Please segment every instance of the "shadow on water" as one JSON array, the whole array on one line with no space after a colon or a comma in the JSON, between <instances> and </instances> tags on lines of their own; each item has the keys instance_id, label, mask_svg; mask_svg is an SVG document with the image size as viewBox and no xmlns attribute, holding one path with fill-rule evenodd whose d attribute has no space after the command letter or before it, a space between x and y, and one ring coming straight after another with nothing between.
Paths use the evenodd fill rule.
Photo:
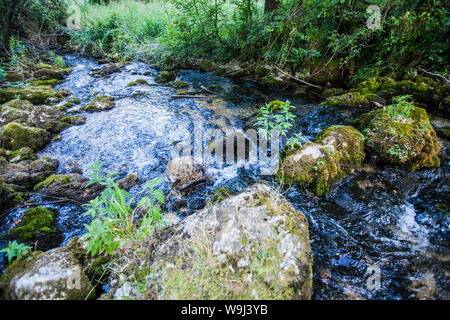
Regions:
<instances>
[{"instance_id":1,"label":"shadow on water","mask_svg":"<svg viewBox=\"0 0 450 320\"><path fill-rule=\"evenodd\" d=\"M343 180L326 197L318 197L300 188L285 189L284 194L295 207L303 211L309 219L311 243L314 255L314 299L403 299L408 298L449 299L449 179L448 144L445 140L441 167L412 173L368 163L358 172ZM60 161L59 174L81 170L85 176L88 171L88 166L100 158L106 171L119 171L122 178L129 173L137 173L141 181L164 176L166 164L170 159L173 148L187 136L205 129L243 129L262 103L276 99L283 100L288 99L297 107L294 111L297 117L295 128L311 140L324 129L333 124L352 124L352 120L368 110L348 110L310 104L300 97L259 86L253 81L232 80L206 73L184 70L179 73L178 78L188 83L193 91L200 92L202 86L211 88L220 96L199 100L171 98L178 90L167 84L156 84L153 77L158 72L141 63L130 63L108 78L93 78L89 73L99 66L95 61L69 55L65 58L74 72L58 87L67 88L85 104L96 94L114 96L117 106L109 111L85 114L86 124L69 128L61 133L61 140L52 143L41 152L38 157L49 156ZM240 162L230 166L209 168L213 181L202 189L193 192L184 203L190 213L203 207L216 188L225 187L235 194L257 181L264 180L277 187L270 176L261 176L258 165L246 167ZM88 221L79 207L46 205L61 212L57 222L64 233L64 243L73 236L84 233L83 224ZM24 210L12 210L0 226L0 231L6 231ZM370 265L380 269L380 288L374 288L367 285L372 276L368 271ZM127 87L128 83L137 79L146 79L150 85ZM166 182L162 188L169 194ZM171 208L178 208L174 199Z\"/></svg>"}]
</instances>

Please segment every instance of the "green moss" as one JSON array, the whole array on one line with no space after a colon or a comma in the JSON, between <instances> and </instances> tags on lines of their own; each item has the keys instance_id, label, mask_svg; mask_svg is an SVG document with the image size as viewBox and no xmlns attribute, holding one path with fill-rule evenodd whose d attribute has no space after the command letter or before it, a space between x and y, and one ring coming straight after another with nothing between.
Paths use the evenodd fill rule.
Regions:
<instances>
[{"instance_id":1,"label":"green moss","mask_svg":"<svg viewBox=\"0 0 450 320\"><path fill-rule=\"evenodd\" d=\"M173 86L177 88L184 88L189 87L189 84L184 81L179 80L177 81L173 81L171 82L172 86Z\"/></svg>"},{"instance_id":2,"label":"green moss","mask_svg":"<svg viewBox=\"0 0 450 320\"><path fill-rule=\"evenodd\" d=\"M337 106L350 106L355 107L359 106L366 105L368 104L370 99L372 99L375 95L371 93L362 94L361 92L350 92L337 96L328 97L322 104L324 105Z\"/></svg>"},{"instance_id":3,"label":"green moss","mask_svg":"<svg viewBox=\"0 0 450 320\"><path fill-rule=\"evenodd\" d=\"M98 96L93 99L90 103L80 108L80 110L82 110L90 112L95 112L100 111L109 110L113 108L115 104L114 102L114 98L110 96L102 95L104 96Z\"/></svg>"},{"instance_id":4,"label":"green moss","mask_svg":"<svg viewBox=\"0 0 450 320\"><path fill-rule=\"evenodd\" d=\"M18 123L9 123L3 127L3 148L11 150L17 150L23 147L29 147L36 152L48 142L48 135L46 130L38 128L32 127L28 127Z\"/></svg>"},{"instance_id":5,"label":"green moss","mask_svg":"<svg viewBox=\"0 0 450 320\"><path fill-rule=\"evenodd\" d=\"M425 167L431 167L441 164L438 156L441 147L436 138L436 134L429 121L428 115L424 109L416 107L411 113L410 118L404 118L392 116L387 110L380 109L372 111L363 115L354 122L361 128L366 140L366 148L368 152L377 154L381 160L412 171Z\"/></svg>"},{"instance_id":6,"label":"green moss","mask_svg":"<svg viewBox=\"0 0 450 320\"><path fill-rule=\"evenodd\" d=\"M276 78L275 77L271 75L267 75L261 79L263 83L268 84L266 85L275 86L280 85L284 82L280 79Z\"/></svg>"},{"instance_id":7,"label":"green moss","mask_svg":"<svg viewBox=\"0 0 450 320\"><path fill-rule=\"evenodd\" d=\"M175 79L175 75L173 72L167 71L162 71L160 75L154 78L157 83L166 83L174 80Z\"/></svg>"},{"instance_id":8,"label":"green moss","mask_svg":"<svg viewBox=\"0 0 450 320\"><path fill-rule=\"evenodd\" d=\"M217 189L216 189L211 197L208 201L208 204L211 205L215 205L228 198L231 196L230 191L226 188L219 188Z\"/></svg>"},{"instance_id":9,"label":"green moss","mask_svg":"<svg viewBox=\"0 0 450 320\"><path fill-rule=\"evenodd\" d=\"M144 79L138 79L134 81L133 81L129 83L128 83L127 87L141 85L149 85L149 83Z\"/></svg>"},{"instance_id":10,"label":"green moss","mask_svg":"<svg viewBox=\"0 0 450 320\"><path fill-rule=\"evenodd\" d=\"M34 86L51 86L53 87L57 85L58 84L62 83L62 80L54 79L45 80L39 79L32 79L28 81L28 83Z\"/></svg>"},{"instance_id":11,"label":"green moss","mask_svg":"<svg viewBox=\"0 0 450 320\"><path fill-rule=\"evenodd\" d=\"M361 164L365 157L364 148L364 137L359 131L352 127L346 126L333 126L321 132L317 138L315 143L309 142L296 151L287 153L285 158L282 159L278 170L275 177L277 181L282 181L288 184L296 184L312 186L317 194L321 195L329 192L332 185L340 180L352 171L360 168Z\"/></svg>"},{"instance_id":12,"label":"green moss","mask_svg":"<svg viewBox=\"0 0 450 320\"><path fill-rule=\"evenodd\" d=\"M46 188L54 182L57 181L66 184L71 182L71 180L70 176L66 175L59 175L53 174L51 175L43 181L34 186L34 190L36 191L41 189Z\"/></svg>"},{"instance_id":13,"label":"green moss","mask_svg":"<svg viewBox=\"0 0 450 320\"><path fill-rule=\"evenodd\" d=\"M16 98L29 101L34 104L38 104L46 102L49 98L53 96L55 92L51 86L30 86L26 86L16 87L11 87L4 89L0 89L0 103L6 102Z\"/></svg>"},{"instance_id":14,"label":"green moss","mask_svg":"<svg viewBox=\"0 0 450 320\"><path fill-rule=\"evenodd\" d=\"M28 147L24 147L20 149L12 152L11 153L10 157L11 161L17 162L25 160L36 160L36 155L34 154L32 149Z\"/></svg>"},{"instance_id":15,"label":"green moss","mask_svg":"<svg viewBox=\"0 0 450 320\"><path fill-rule=\"evenodd\" d=\"M18 226L10 230L9 233L14 237L18 239L23 242L28 242L33 239L35 239L43 233L48 233L53 232L60 233L55 224L55 213L45 208L41 207L36 207L29 209L24 213L23 213L21 221Z\"/></svg>"},{"instance_id":16,"label":"green moss","mask_svg":"<svg viewBox=\"0 0 450 320\"><path fill-rule=\"evenodd\" d=\"M446 126L446 127L438 129L436 131L438 135L439 136L448 140L450 140L450 126Z\"/></svg>"}]
</instances>

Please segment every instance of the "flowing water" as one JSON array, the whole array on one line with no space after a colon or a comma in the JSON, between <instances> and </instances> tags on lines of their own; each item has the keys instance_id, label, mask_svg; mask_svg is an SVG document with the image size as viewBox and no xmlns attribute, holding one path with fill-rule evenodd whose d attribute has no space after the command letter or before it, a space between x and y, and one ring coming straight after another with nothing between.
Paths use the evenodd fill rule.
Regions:
<instances>
[{"instance_id":1,"label":"flowing water","mask_svg":"<svg viewBox=\"0 0 450 320\"><path fill-rule=\"evenodd\" d=\"M444 141L441 167L412 173L392 168L373 165L369 157L363 169L343 180L326 197L318 197L301 188L292 188L283 192L294 206L305 213L310 223L310 236L314 259L314 299L448 299L450 290L449 273L449 163L447 158L448 142ZM85 176L89 171L87 167L99 159L104 163L105 172L118 171L121 178L130 173L137 173L141 181L164 176L165 168L174 147L192 133L197 134L206 129L242 129L261 104L276 99L282 100L289 99L295 107L296 121L295 128L312 141L321 130L335 124L352 124L352 120L368 110L350 110L310 104L303 98L283 91L263 87L251 81L233 80L207 73L184 70L179 73L178 78L188 83L194 90L201 91L201 86L210 86L221 95L215 98L203 99L172 98L177 90L168 84L156 84L153 76L158 73L143 63L130 63L108 78L92 78L91 71L99 66L96 61L68 55L65 59L73 71L59 87L67 88L85 104L96 94L113 96L117 102L115 108L109 111L81 114L87 119L84 125L71 127L60 133L61 140L51 143L38 155L54 157L60 161L59 173L67 173L81 169ZM224 166L214 165L207 170L213 181L188 196L184 202L174 199L169 202L168 209L174 211L181 207L187 207L186 214L201 208L217 188L224 187L237 193L256 181L264 180L276 186L271 177L260 175L261 166L255 165L247 167L239 160L236 164ZM57 206L49 204L60 212L58 223L65 235L64 243L73 236L84 233L83 224L88 221L79 207L72 205ZM20 217L23 210L13 210L1 223L0 231L8 229L13 221ZM128 83L137 79L145 79L151 84L128 87ZM169 195L167 180L162 188ZM140 190L133 188L130 192L137 194Z\"/></svg>"}]
</instances>

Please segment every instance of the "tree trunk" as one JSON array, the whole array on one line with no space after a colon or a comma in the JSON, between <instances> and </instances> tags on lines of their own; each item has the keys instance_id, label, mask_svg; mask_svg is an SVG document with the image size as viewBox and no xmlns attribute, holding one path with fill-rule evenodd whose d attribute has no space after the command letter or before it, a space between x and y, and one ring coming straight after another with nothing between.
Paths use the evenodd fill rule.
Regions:
<instances>
[{"instance_id":1,"label":"tree trunk","mask_svg":"<svg viewBox=\"0 0 450 320\"><path fill-rule=\"evenodd\" d=\"M272 12L278 8L280 4L280 0L265 0L265 4L264 11L265 13L269 13Z\"/></svg>"}]
</instances>

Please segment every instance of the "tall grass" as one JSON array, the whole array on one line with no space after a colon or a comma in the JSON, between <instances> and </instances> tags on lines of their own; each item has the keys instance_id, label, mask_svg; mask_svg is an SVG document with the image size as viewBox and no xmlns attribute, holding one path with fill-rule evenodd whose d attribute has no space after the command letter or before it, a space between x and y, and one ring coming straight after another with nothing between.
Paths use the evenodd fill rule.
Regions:
<instances>
[{"instance_id":1,"label":"tall grass","mask_svg":"<svg viewBox=\"0 0 450 320\"><path fill-rule=\"evenodd\" d=\"M151 58L154 51L158 47L156 38L163 34L170 18L171 13L174 9L160 1L144 2L132 0L113 1L107 5L90 3L86 0L80 1L73 0L73 3L77 4L81 11L81 29L69 30L70 38L69 45L82 54L87 54L99 57L103 57L109 55L114 55L123 60L133 59L142 60L147 60Z\"/></svg>"}]
</instances>

